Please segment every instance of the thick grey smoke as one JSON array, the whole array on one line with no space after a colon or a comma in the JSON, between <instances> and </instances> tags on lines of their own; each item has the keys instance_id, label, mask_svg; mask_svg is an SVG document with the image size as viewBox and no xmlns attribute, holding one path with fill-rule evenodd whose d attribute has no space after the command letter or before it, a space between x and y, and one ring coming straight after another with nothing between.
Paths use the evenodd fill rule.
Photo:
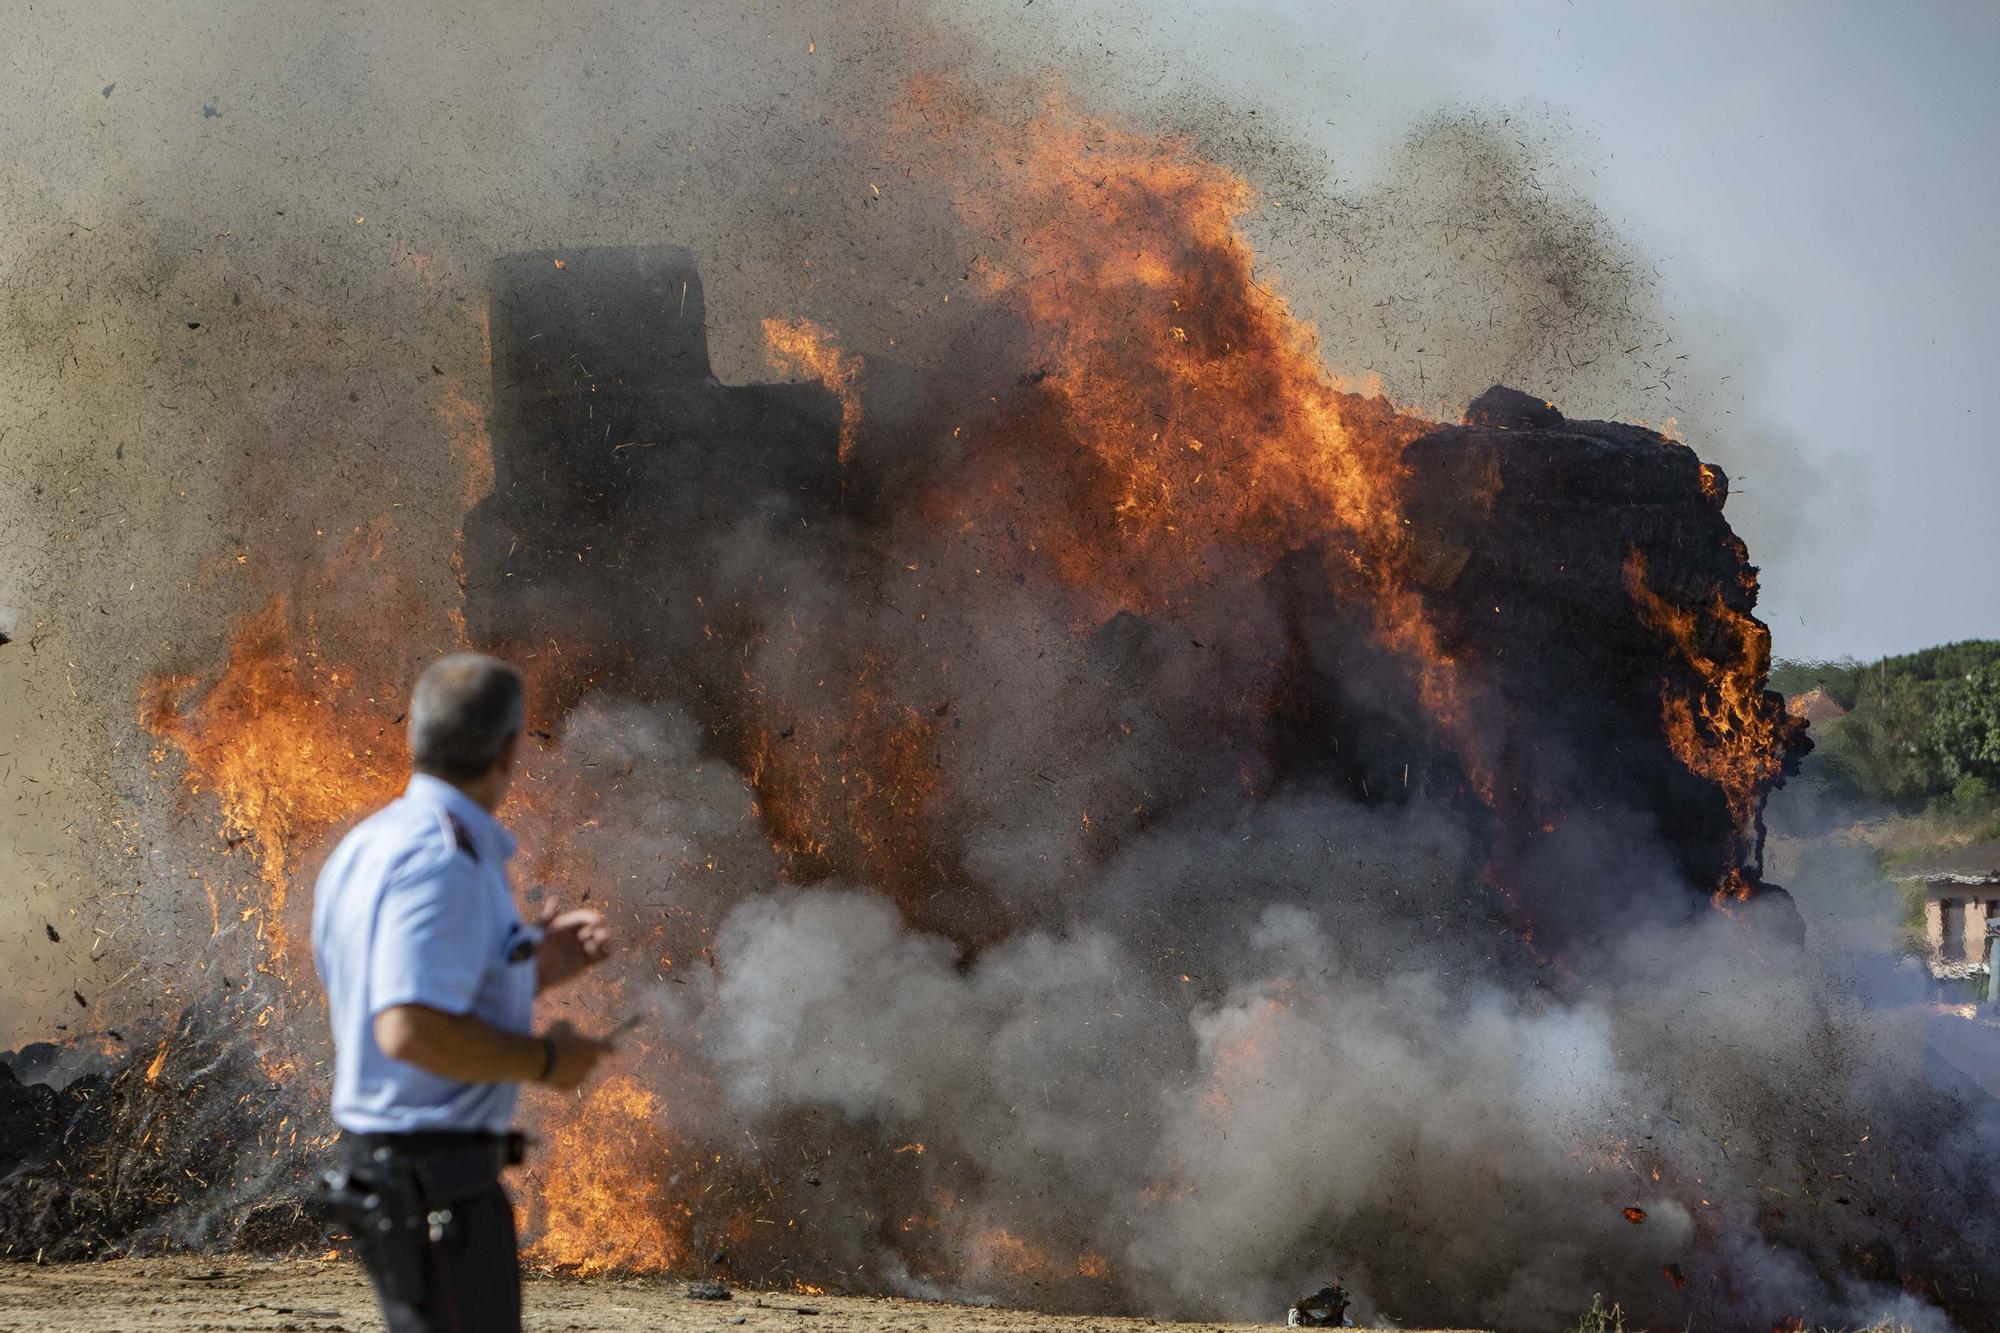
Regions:
<instances>
[{"instance_id":1,"label":"thick grey smoke","mask_svg":"<svg viewBox=\"0 0 2000 1333\"><path fill-rule=\"evenodd\" d=\"M1801 887L1814 942L1804 955L1725 918L1634 926L1577 975L1532 968L1477 885L1472 840L1436 809L1375 810L1302 790L1251 803L1227 798L1122 838L1115 852L1065 881L1070 905L975 951L912 926L893 901L864 887L785 885L752 815L754 794L730 768L701 759L697 731L672 710L594 703L575 714L560 753L581 784L553 807L588 816L573 851L587 883L644 883L676 917L716 922L704 966L653 992L672 1054L639 1070L673 1105L673 1124L710 1142L819 1143L810 1188L777 1188L800 1207L835 1198L850 1222L825 1238L855 1281L924 1295L1133 1306L1165 1314L1262 1316L1337 1274L1372 1318L1557 1328L1603 1293L1632 1309L1685 1308L1706 1319L1807 1317L1860 1324L1888 1315L1927 1331L1950 1327L1934 1309L1857 1271L1829 1283L1826 1265L1923 1220L1923 1198L1981 1177L1992 1126L1939 1119L1921 1011L1882 955L1888 932L1859 866L1819 865Z\"/></svg>"},{"instance_id":2,"label":"thick grey smoke","mask_svg":"<svg viewBox=\"0 0 2000 1333\"><path fill-rule=\"evenodd\" d=\"M1810 1255L1766 1242L1752 1210L1777 1193L1807 1210L1822 1156L1849 1168L1829 1185L1889 1205L1914 1182L1868 1181L1868 1135L1883 1136L1901 1094L1925 1081L1916 1029L1837 999L1843 980L1824 959L1778 970L1728 922L1637 933L1587 986L1566 997L1505 979L1486 954L1470 892L1425 900L1421 878L1390 871L1417 899L1392 916L1379 912L1385 875L1346 872L1346 827L1371 817L1299 804L1259 816L1293 824L1289 875L1213 873L1237 888L1229 921L1171 964L1136 957L1123 917L1058 933L1024 932L968 961L945 939L909 932L890 903L865 893L822 889L753 899L735 910L717 937L716 1054L732 1104L766 1115L817 1105L975 1163L981 1217L1114 1259L1134 1301L1161 1312L1267 1313L1338 1272L1373 1317L1474 1320L1502 1327L1554 1328L1606 1291L1645 1308L1682 1268L1712 1318L1748 1291L1758 1312L1870 1319L1911 1307L1891 1292L1856 1284L1832 1311ZM1224 860L1245 841L1217 831L1177 841L1169 856ZM972 1289L1021 1294L1021 1275L1000 1272ZM1691 1181L1712 1204L1693 1215L1681 1202Z\"/></svg>"}]
</instances>

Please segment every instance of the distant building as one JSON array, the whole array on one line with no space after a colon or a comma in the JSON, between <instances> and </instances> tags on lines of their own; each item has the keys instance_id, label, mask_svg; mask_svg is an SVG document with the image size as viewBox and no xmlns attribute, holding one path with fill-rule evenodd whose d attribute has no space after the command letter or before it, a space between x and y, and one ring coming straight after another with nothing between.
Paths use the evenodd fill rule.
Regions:
<instances>
[{"instance_id":1,"label":"distant building","mask_svg":"<svg viewBox=\"0 0 2000 1333\"><path fill-rule=\"evenodd\" d=\"M1925 931L1933 976L1959 978L1985 973L1985 943L1988 921L2000 921L2000 839L1993 839L1905 868L1895 876L1902 883L1920 883L1924 890Z\"/></svg>"},{"instance_id":2,"label":"distant building","mask_svg":"<svg viewBox=\"0 0 2000 1333\"><path fill-rule=\"evenodd\" d=\"M1847 711L1821 686L1816 686L1810 690L1790 697L1787 701L1787 710L1791 715L1805 719L1808 723L1817 726L1845 715Z\"/></svg>"}]
</instances>

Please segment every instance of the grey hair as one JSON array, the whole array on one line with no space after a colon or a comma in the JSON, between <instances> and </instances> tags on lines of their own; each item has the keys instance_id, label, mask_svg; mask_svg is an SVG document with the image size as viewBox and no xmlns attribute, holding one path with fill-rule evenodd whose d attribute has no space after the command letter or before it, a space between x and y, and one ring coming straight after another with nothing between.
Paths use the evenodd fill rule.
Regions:
<instances>
[{"instance_id":1,"label":"grey hair","mask_svg":"<svg viewBox=\"0 0 2000 1333\"><path fill-rule=\"evenodd\" d=\"M409 705L408 736L413 769L453 782L473 781L485 775L499 761L509 741L524 727L525 691L521 676L510 666L494 658L476 654L456 654L435 661L419 676Z\"/></svg>"}]
</instances>

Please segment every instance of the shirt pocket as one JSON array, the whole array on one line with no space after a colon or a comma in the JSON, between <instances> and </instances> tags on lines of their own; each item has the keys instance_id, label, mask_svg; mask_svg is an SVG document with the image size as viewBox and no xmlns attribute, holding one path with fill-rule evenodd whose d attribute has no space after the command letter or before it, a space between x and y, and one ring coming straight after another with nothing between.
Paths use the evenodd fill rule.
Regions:
<instances>
[{"instance_id":1,"label":"shirt pocket","mask_svg":"<svg viewBox=\"0 0 2000 1333\"><path fill-rule=\"evenodd\" d=\"M502 963L509 965L532 964L535 960L542 942L542 934L538 929L528 926L517 918L509 922L503 939L502 952Z\"/></svg>"}]
</instances>

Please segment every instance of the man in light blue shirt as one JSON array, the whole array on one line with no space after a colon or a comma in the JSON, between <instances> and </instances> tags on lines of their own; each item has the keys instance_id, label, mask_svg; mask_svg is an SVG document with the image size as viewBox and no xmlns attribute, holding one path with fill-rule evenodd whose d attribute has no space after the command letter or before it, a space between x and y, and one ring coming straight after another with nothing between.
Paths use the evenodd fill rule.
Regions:
<instances>
[{"instance_id":1,"label":"man in light blue shirt","mask_svg":"<svg viewBox=\"0 0 2000 1333\"><path fill-rule=\"evenodd\" d=\"M519 674L492 658L458 654L431 665L417 682L408 714L413 776L404 795L350 831L327 860L316 885L313 918L314 955L328 998L336 1055L332 1110L343 1132L341 1168L329 1174L329 1205L354 1231L391 1333L437 1330L506 1330L520 1327L519 1271L511 1203L500 1181L500 1168L518 1160L518 1139L509 1134L519 1083L532 1080L575 1090L612 1047L558 1022L536 1035L532 1022L533 997L609 956L610 935L595 911L545 912L534 926L522 921L505 872L516 842L493 814L508 791L525 710Z\"/></svg>"}]
</instances>

